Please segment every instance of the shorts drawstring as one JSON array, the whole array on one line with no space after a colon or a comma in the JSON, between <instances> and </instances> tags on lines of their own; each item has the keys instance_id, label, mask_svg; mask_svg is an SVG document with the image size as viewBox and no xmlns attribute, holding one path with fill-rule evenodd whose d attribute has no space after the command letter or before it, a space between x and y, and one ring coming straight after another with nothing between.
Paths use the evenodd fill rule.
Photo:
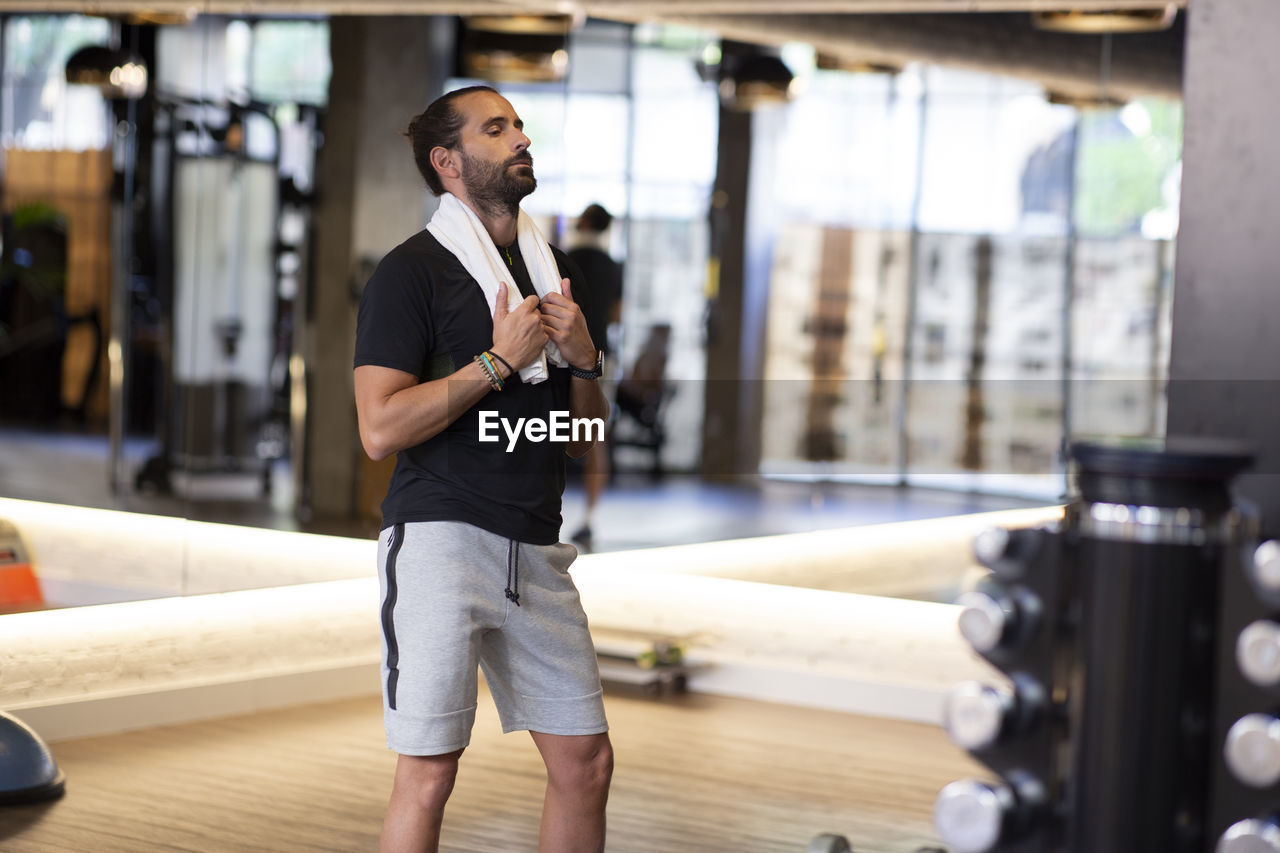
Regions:
<instances>
[{"instance_id":1,"label":"shorts drawstring","mask_svg":"<svg viewBox=\"0 0 1280 853\"><path fill-rule=\"evenodd\" d=\"M507 584L505 597L520 607L518 587L518 579L519 543L514 540L509 540L508 555L508 567Z\"/></svg>"}]
</instances>

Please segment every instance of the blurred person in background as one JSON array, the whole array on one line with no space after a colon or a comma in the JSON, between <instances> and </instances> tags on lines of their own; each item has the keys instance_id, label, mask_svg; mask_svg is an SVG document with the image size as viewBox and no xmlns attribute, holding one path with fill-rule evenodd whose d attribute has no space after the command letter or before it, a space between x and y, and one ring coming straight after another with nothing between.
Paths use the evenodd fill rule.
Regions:
<instances>
[{"instance_id":1,"label":"blurred person in background","mask_svg":"<svg viewBox=\"0 0 1280 853\"><path fill-rule=\"evenodd\" d=\"M591 298L584 306L587 325L592 341L603 351L606 364L606 377L610 372L610 349L609 329L619 323L624 269L607 251L607 234L614 217L601 205L593 202L580 214L571 237L568 257L579 266L592 292ZM608 449L603 442L597 442L583 458L583 487L586 502L583 523L570 539L583 548L591 548L595 508L609 478Z\"/></svg>"}]
</instances>

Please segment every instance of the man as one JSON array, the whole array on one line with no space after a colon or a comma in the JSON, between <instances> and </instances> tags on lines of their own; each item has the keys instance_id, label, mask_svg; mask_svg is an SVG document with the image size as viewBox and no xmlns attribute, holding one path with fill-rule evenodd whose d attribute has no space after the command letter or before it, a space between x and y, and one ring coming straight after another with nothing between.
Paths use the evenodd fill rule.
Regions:
<instances>
[{"instance_id":1,"label":"man","mask_svg":"<svg viewBox=\"0 0 1280 853\"><path fill-rule=\"evenodd\" d=\"M583 272L592 289L586 320L590 335L608 358L610 352L608 328L619 322L623 281L622 266L609 255L604 239L614 217L599 203L592 203L579 215L574 232L574 244L567 255ZM598 442L583 458L583 485L585 496L584 521L571 540L584 547L591 547L594 511L609 477L608 451L603 442Z\"/></svg>"},{"instance_id":2,"label":"man","mask_svg":"<svg viewBox=\"0 0 1280 853\"><path fill-rule=\"evenodd\" d=\"M578 269L544 241L518 203L536 187L528 139L511 104L489 87L472 87L444 95L411 121L408 134L418 168L441 204L429 225L384 257L365 289L358 319L354 379L361 441L372 459L399 454L383 510L378 559L382 598L384 716L388 746L399 755L380 851L437 851L443 813L474 718L479 664L506 731L529 730L549 774L539 835L541 851L603 851L606 803L613 761L594 650L576 589L566 572L577 551L558 542L565 453L578 457L592 445L585 433L560 442L512 425L563 416L604 421L609 408L598 385L600 358L576 301L588 292Z\"/></svg>"}]
</instances>

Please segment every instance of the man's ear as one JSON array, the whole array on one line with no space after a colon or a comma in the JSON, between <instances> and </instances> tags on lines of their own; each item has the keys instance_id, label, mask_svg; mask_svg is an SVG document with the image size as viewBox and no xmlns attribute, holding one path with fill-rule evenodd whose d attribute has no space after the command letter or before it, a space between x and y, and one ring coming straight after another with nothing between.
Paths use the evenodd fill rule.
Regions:
<instances>
[{"instance_id":1,"label":"man's ear","mask_svg":"<svg viewBox=\"0 0 1280 853\"><path fill-rule=\"evenodd\" d=\"M442 177L458 178L460 174L457 163L458 158L455 152L440 145L431 150L429 157L431 164Z\"/></svg>"}]
</instances>

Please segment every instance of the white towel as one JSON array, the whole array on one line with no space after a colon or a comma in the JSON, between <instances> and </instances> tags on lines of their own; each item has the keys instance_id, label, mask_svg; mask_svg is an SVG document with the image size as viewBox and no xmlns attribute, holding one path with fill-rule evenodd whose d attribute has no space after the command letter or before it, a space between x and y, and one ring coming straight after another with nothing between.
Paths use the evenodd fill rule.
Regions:
<instances>
[{"instance_id":1,"label":"white towel","mask_svg":"<svg viewBox=\"0 0 1280 853\"><path fill-rule=\"evenodd\" d=\"M451 193L441 195L439 206L426 227L447 250L454 254L483 290L491 315L495 311L499 282L506 282L508 310L514 310L524 298L511 272L500 257L496 246L476 213ZM518 246L539 299L551 292L561 293L561 275L550 248L533 221L524 211L520 209L517 221ZM519 371L522 381L531 384L541 383L549 376L547 362L562 367L568 365L553 342L549 341L539 359Z\"/></svg>"}]
</instances>

